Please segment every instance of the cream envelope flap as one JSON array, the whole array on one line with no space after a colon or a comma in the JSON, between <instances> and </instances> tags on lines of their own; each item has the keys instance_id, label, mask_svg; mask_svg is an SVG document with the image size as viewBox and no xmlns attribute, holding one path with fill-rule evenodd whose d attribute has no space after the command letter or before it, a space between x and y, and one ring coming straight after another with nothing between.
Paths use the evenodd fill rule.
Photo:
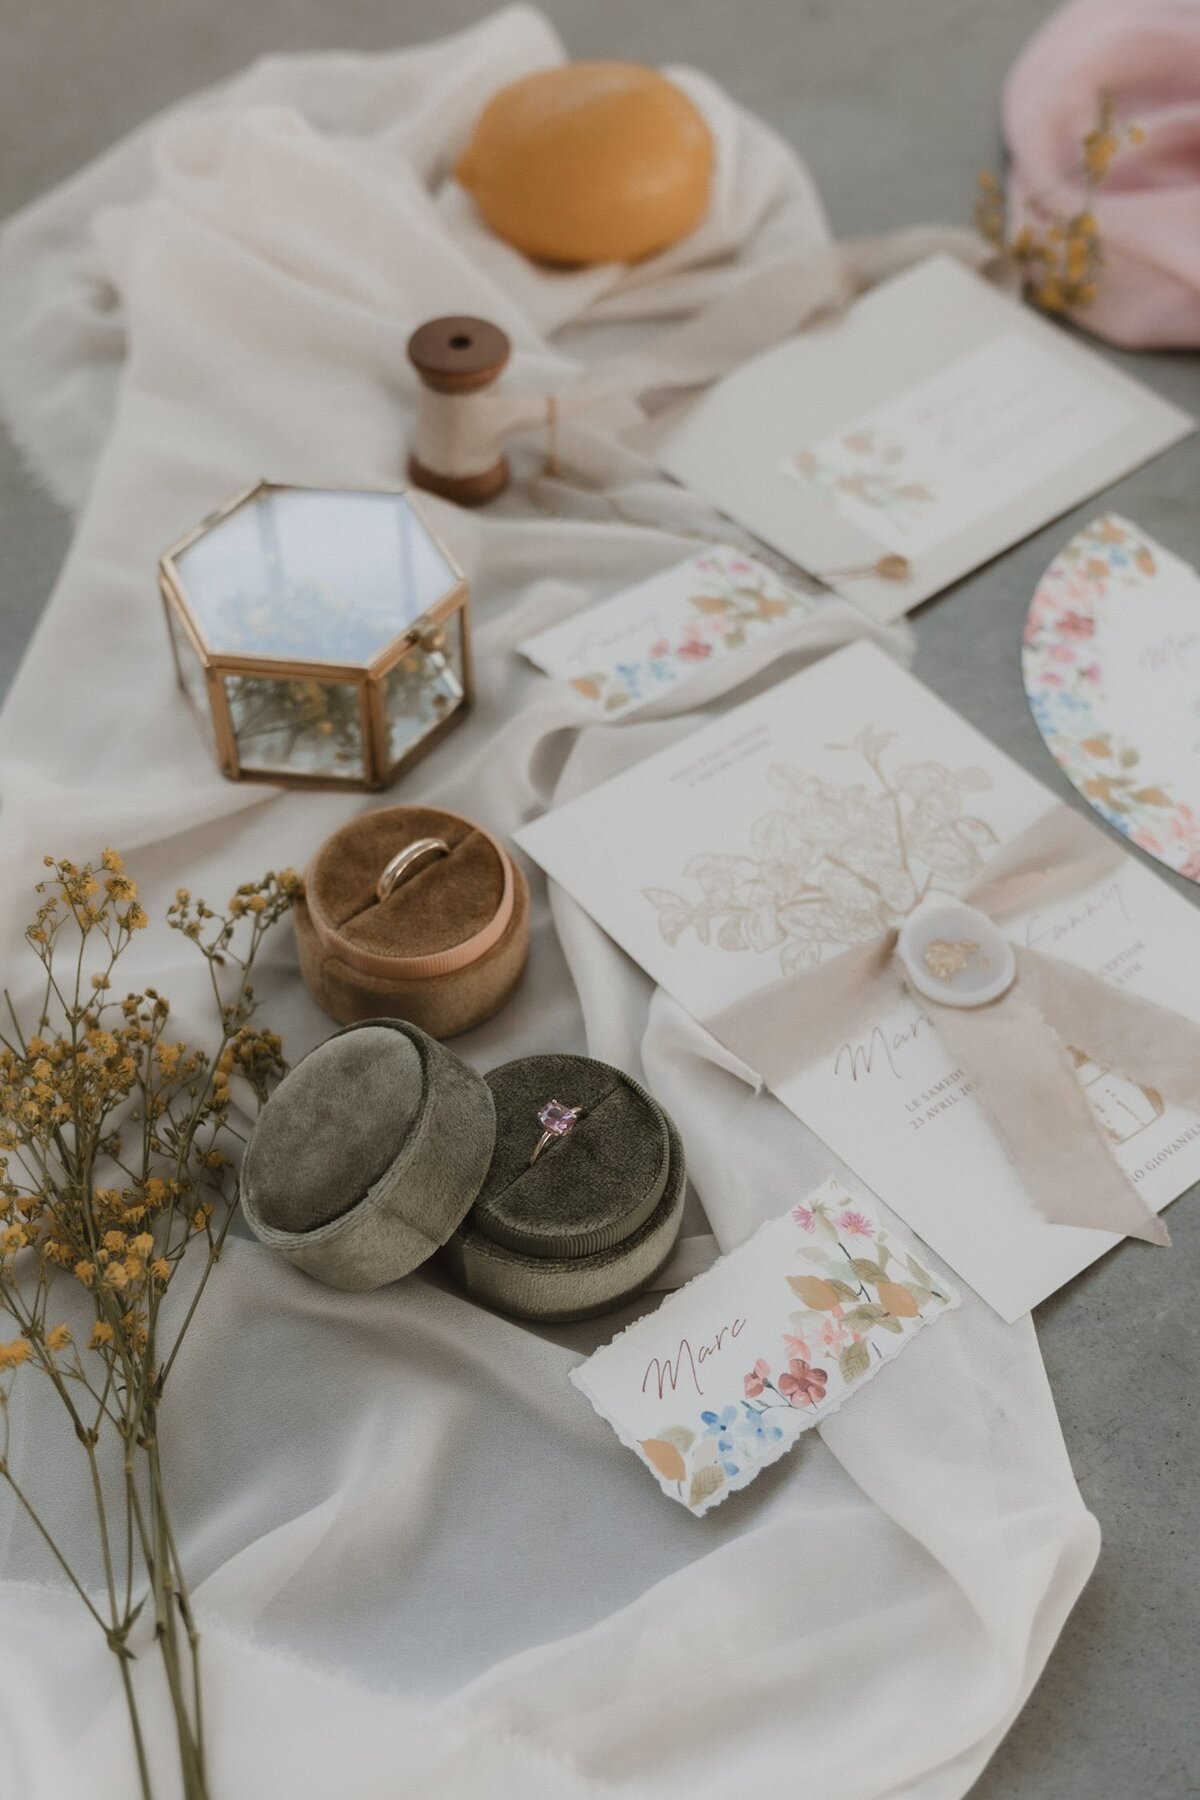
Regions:
<instances>
[{"instance_id":1,"label":"cream envelope flap","mask_svg":"<svg viewBox=\"0 0 1200 1800\"><path fill-rule=\"evenodd\" d=\"M1187 435L1194 420L1035 313L948 257L937 255L867 293L843 315L748 361L702 397L659 448L662 467L806 570L822 577L880 620L898 616ZM888 555L909 564L909 578L899 583L860 573Z\"/></svg>"}]
</instances>

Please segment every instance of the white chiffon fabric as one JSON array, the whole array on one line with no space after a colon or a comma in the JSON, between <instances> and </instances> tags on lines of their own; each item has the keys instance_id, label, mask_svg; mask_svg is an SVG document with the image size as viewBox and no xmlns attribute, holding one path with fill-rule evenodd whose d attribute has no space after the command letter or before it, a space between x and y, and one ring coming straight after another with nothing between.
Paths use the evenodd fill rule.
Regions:
<instances>
[{"instance_id":1,"label":"white chiffon fabric","mask_svg":"<svg viewBox=\"0 0 1200 1800\"><path fill-rule=\"evenodd\" d=\"M575 1360L634 1314L550 1334L487 1314L430 1274L367 1296L331 1293L241 1238L218 1268L169 1391L164 1454L202 1626L213 1800L462 1800L805 1795L807 1800L963 1795L1027 1696L1097 1555L1098 1532L1074 1485L1030 1321L1008 1329L973 1296L754 1487L699 1522L668 1502L566 1379ZM486 95L563 52L539 14L515 7L444 43L384 56L274 59L159 120L9 224L0 244L0 378L8 420L40 477L80 515L72 552L0 721L0 917L4 975L19 1001L32 984L21 932L45 851L82 858L110 842L123 850L154 914L181 883L215 900L270 866L299 865L367 796L289 793L223 781L174 687L153 573L159 551L233 490L255 478L371 486L401 479L414 390L403 349L412 326L438 312L480 312L515 341L513 380L554 387L611 350L647 358L662 344L663 386L698 357L676 322L724 305L728 361L782 325L741 298L754 280L794 322L920 248L920 238L845 253L831 246L817 193L788 148L697 73L673 71L710 118L718 149L714 210L694 239L637 270L538 271L479 230L445 170ZM419 796L469 812L500 833L667 742L697 719L868 627L840 603L641 715L605 728L513 654L522 637L732 530L617 437L640 416L618 382L607 405L566 429L562 449L580 484L538 479L539 444L518 455L513 494L481 516L438 510L477 597L479 704L467 723L383 803ZM643 1077L679 1120L696 1189L677 1275L701 1265L706 1231L726 1250L835 1168L831 1156L566 900L536 883L531 967L498 1018L455 1046L482 1068L537 1049L585 1048ZM128 1800L136 1786L110 1653L3 1490L0 1494L0 1792L9 1800ZM27 1369L14 1384L12 1459L62 1540L93 1576L80 1450ZM137 941L137 975L170 994L182 1036L206 1030L202 964L157 924ZM303 990L286 926L269 949L259 991L294 1060L330 1028ZM136 1665L163 1797L174 1793L169 1716L151 1644ZM986 1200L963 1170L963 1205Z\"/></svg>"}]
</instances>

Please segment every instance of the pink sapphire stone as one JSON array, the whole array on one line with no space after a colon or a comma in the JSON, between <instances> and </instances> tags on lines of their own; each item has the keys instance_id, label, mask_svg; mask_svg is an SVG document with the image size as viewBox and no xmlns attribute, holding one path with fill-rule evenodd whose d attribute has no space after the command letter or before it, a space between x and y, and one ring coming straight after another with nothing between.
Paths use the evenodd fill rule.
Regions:
<instances>
[{"instance_id":1,"label":"pink sapphire stone","mask_svg":"<svg viewBox=\"0 0 1200 1800\"><path fill-rule=\"evenodd\" d=\"M538 1121L545 1130L555 1135L565 1135L571 1130L576 1122L576 1110L553 1098L546 1103L538 1113Z\"/></svg>"}]
</instances>

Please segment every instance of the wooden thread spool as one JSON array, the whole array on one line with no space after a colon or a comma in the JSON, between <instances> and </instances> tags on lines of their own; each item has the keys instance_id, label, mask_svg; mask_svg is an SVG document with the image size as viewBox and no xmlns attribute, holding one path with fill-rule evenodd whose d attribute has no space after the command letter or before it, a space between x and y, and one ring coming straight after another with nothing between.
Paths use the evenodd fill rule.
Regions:
<instances>
[{"instance_id":1,"label":"wooden thread spool","mask_svg":"<svg viewBox=\"0 0 1200 1800\"><path fill-rule=\"evenodd\" d=\"M447 316L425 322L409 338L406 352L422 383L413 453L409 459L409 475L414 484L464 506L480 505L498 495L508 483L509 467L503 451L502 414L487 404L488 394L508 364L511 348L507 335L491 322L471 316Z\"/></svg>"}]
</instances>

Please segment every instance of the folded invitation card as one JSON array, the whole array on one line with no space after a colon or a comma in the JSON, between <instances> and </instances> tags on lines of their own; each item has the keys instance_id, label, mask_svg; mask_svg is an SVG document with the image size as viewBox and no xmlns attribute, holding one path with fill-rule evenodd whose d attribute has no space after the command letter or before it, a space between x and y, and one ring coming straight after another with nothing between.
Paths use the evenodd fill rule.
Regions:
<instances>
[{"instance_id":1,"label":"folded invitation card","mask_svg":"<svg viewBox=\"0 0 1200 1800\"><path fill-rule=\"evenodd\" d=\"M783 977L855 955L930 899L961 895L1040 828L1059 805L1051 794L876 647L859 643L836 653L525 828L517 840L652 976L698 1018L712 1026L736 1006L761 1007ZM1047 1218L1047 1195L1030 1194L958 1060L938 1032L937 1012L902 989L886 989L873 1016L818 1021L832 1047L796 1072L770 1077L771 1089L1006 1320L1030 1309L1119 1240L1114 1232ZM1090 833L1112 865L1097 878L1005 917L1004 937L1032 957L1087 971L1105 984L1200 1021L1200 913L1095 826ZM1069 1044L1077 1079L1115 1156L1148 1209L1157 1212L1200 1176L1200 1118L1164 1099L1161 1086L1114 1073L1077 1040ZM965 940L927 950L968 960L979 948ZM769 1068L778 1045L764 1041L760 1067ZM764 1016L764 1034L778 1036L779 1019Z\"/></svg>"},{"instance_id":2,"label":"folded invitation card","mask_svg":"<svg viewBox=\"0 0 1200 1800\"><path fill-rule=\"evenodd\" d=\"M880 1226L865 1196L830 1180L630 1327L571 1373L571 1378L625 1444L639 1455L668 1496L700 1515L748 1483L902 1352L917 1332L959 1303L953 1287Z\"/></svg>"},{"instance_id":3,"label":"folded invitation card","mask_svg":"<svg viewBox=\"0 0 1200 1800\"><path fill-rule=\"evenodd\" d=\"M598 713L611 719L648 703L709 664L743 647L756 645L783 624L810 615L821 598L789 586L762 563L728 547L722 546L688 559L531 638L519 646L524 655L547 674L572 686Z\"/></svg>"},{"instance_id":4,"label":"folded invitation card","mask_svg":"<svg viewBox=\"0 0 1200 1800\"><path fill-rule=\"evenodd\" d=\"M804 568L841 590L877 618L896 617L1188 434L1195 421L1048 321L950 258L939 255L870 291L837 320L808 331L744 364L701 399L660 448L662 467ZM907 580L888 580L871 571L886 557L907 563Z\"/></svg>"},{"instance_id":5,"label":"folded invitation card","mask_svg":"<svg viewBox=\"0 0 1200 1800\"><path fill-rule=\"evenodd\" d=\"M1048 747L1072 782L1102 816L1141 848L1193 881L1200 882L1200 578L1196 570L1121 518L1108 513L1076 535L1053 562L1035 592L1026 625L1022 668L1031 709Z\"/></svg>"}]
</instances>

